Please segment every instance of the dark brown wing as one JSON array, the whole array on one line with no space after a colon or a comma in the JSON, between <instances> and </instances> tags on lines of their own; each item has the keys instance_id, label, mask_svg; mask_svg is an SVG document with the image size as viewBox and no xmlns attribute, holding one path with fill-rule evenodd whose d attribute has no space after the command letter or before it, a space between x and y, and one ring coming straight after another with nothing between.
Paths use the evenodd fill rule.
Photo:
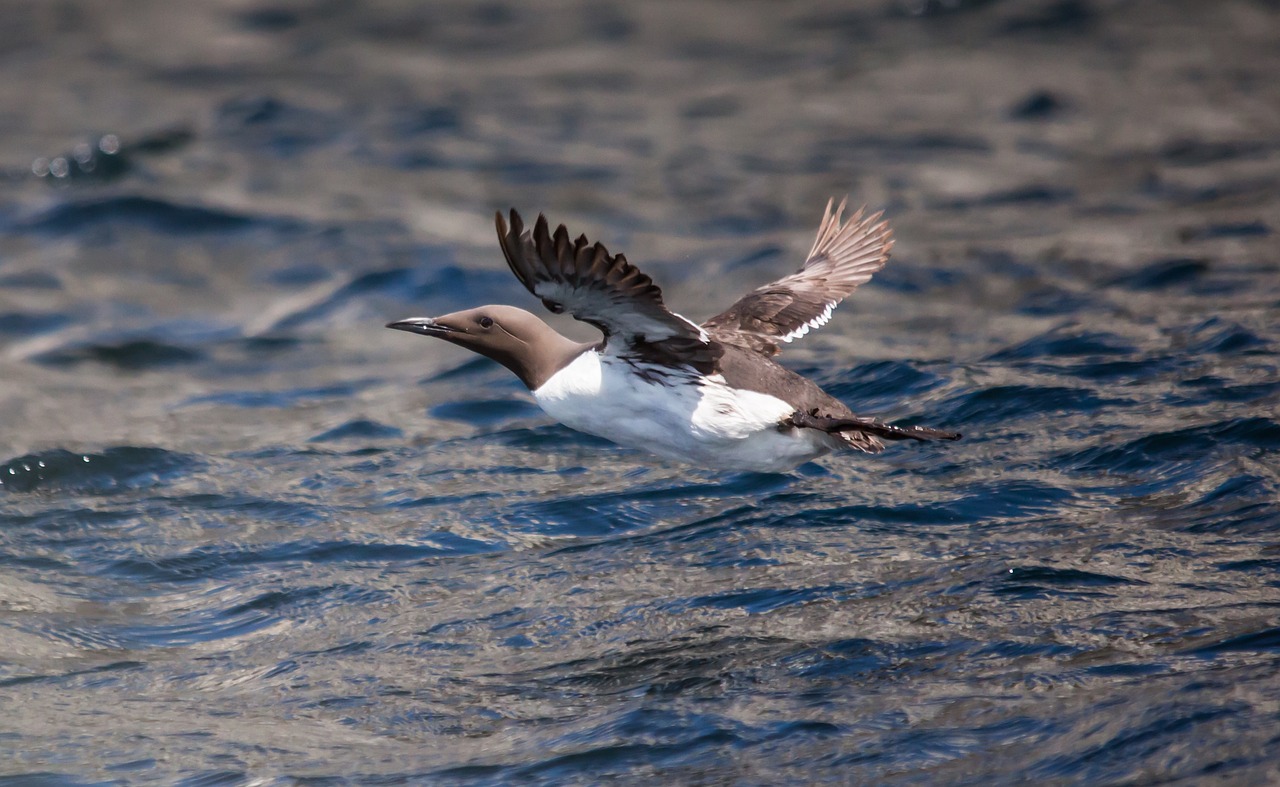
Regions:
<instances>
[{"instance_id":1,"label":"dark brown wing","mask_svg":"<svg viewBox=\"0 0 1280 787\"><path fill-rule=\"evenodd\" d=\"M719 351L701 327L666 308L659 287L621 254L611 255L602 243L591 244L584 235L571 242L564 224L551 233L546 218L540 214L532 231L526 231L519 213L512 209L509 228L501 213L496 214L496 230L506 259L514 275L553 313L566 313L595 326L606 335L606 348L620 354L632 354L665 363L686 363L707 372Z\"/></svg>"},{"instance_id":2,"label":"dark brown wing","mask_svg":"<svg viewBox=\"0 0 1280 787\"><path fill-rule=\"evenodd\" d=\"M816 240L802 268L795 273L752 291L724 312L704 322L702 327L715 339L772 355L778 352L777 342L790 342L825 324L838 304L886 264L893 241L887 222L881 220L882 212L864 218L864 207L842 223L846 199L833 211L833 200L828 202Z\"/></svg>"}]
</instances>

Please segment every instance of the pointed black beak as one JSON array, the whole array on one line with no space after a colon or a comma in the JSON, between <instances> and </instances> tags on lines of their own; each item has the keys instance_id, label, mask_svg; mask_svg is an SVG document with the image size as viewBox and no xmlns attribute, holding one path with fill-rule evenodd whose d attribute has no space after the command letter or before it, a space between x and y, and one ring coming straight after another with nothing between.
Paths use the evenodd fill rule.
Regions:
<instances>
[{"instance_id":1,"label":"pointed black beak","mask_svg":"<svg viewBox=\"0 0 1280 787\"><path fill-rule=\"evenodd\" d=\"M453 333L466 333L460 330L437 322L432 318L422 317L424 318L411 318L390 322L385 327L421 335L440 337Z\"/></svg>"}]
</instances>

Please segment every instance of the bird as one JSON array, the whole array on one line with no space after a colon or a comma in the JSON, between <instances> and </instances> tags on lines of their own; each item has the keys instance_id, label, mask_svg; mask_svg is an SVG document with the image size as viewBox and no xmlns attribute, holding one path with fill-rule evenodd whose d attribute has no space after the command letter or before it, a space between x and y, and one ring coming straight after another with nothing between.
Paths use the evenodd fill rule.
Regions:
<instances>
[{"instance_id":1,"label":"bird","mask_svg":"<svg viewBox=\"0 0 1280 787\"><path fill-rule=\"evenodd\" d=\"M961 434L922 426L895 426L859 416L812 381L775 361L781 347L828 323L836 306L886 264L894 239L881 211L868 216L865 206L844 219L847 197L836 206L829 199L812 248L798 271L747 293L726 310L698 324L668 309L655 282L624 257L581 235L574 241L563 223L553 231L541 213L530 231L515 209L494 215L499 244L513 275L553 314L565 313L600 330L603 339L586 343L568 339L530 311L508 305L487 305L435 317L417 317L391 321L385 327L440 339L495 360L516 374L545 413L570 428L680 462L717 470L782 473L834 451L881 452L886 440L957 440Z\"/></svg>"}]
</instances>

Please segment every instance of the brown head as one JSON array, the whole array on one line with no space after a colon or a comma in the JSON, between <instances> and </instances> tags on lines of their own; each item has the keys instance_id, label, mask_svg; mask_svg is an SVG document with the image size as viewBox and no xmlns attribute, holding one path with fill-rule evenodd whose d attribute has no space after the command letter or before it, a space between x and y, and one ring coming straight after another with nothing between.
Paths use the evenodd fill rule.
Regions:
<instances>
[{"instance_id":1,"label":"brown head","mask_svg":"<svg viewBox=\"0 0 1280 787\"><path fill-rule=\"evenodd\" d=\"M453 313L435 318L411 318L388 323L386 327L438 338L471 350L499 362L515 373L530 390L538 388L589 346L575 342L561 335L536 316L524 310L504 305L490 305Z\"/></svg>"}]
</instances>

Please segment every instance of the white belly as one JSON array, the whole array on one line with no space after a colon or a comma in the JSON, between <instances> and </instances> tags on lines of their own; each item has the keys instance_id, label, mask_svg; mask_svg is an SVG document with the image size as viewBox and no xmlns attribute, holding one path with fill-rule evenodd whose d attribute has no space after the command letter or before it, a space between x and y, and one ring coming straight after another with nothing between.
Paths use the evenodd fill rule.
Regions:
<instances>
[{"instance_id":1,"label":"white belly","mask_svg":"<svg viewBox=\"0 0 1280 787\"><path fill-rule=\"evenodd\" d=\"M782 472L830 451L836 444L834 440L811 429L779 429L778 424L795 410L785 402L767 394L728 388L718 376L701 383L692 378L672 377L663 382L649 382L636 375L627 362L588 351L531 393L546 413L571 428L673 459L709 467L762 472Z\"/></svg>"}]
</instances>

